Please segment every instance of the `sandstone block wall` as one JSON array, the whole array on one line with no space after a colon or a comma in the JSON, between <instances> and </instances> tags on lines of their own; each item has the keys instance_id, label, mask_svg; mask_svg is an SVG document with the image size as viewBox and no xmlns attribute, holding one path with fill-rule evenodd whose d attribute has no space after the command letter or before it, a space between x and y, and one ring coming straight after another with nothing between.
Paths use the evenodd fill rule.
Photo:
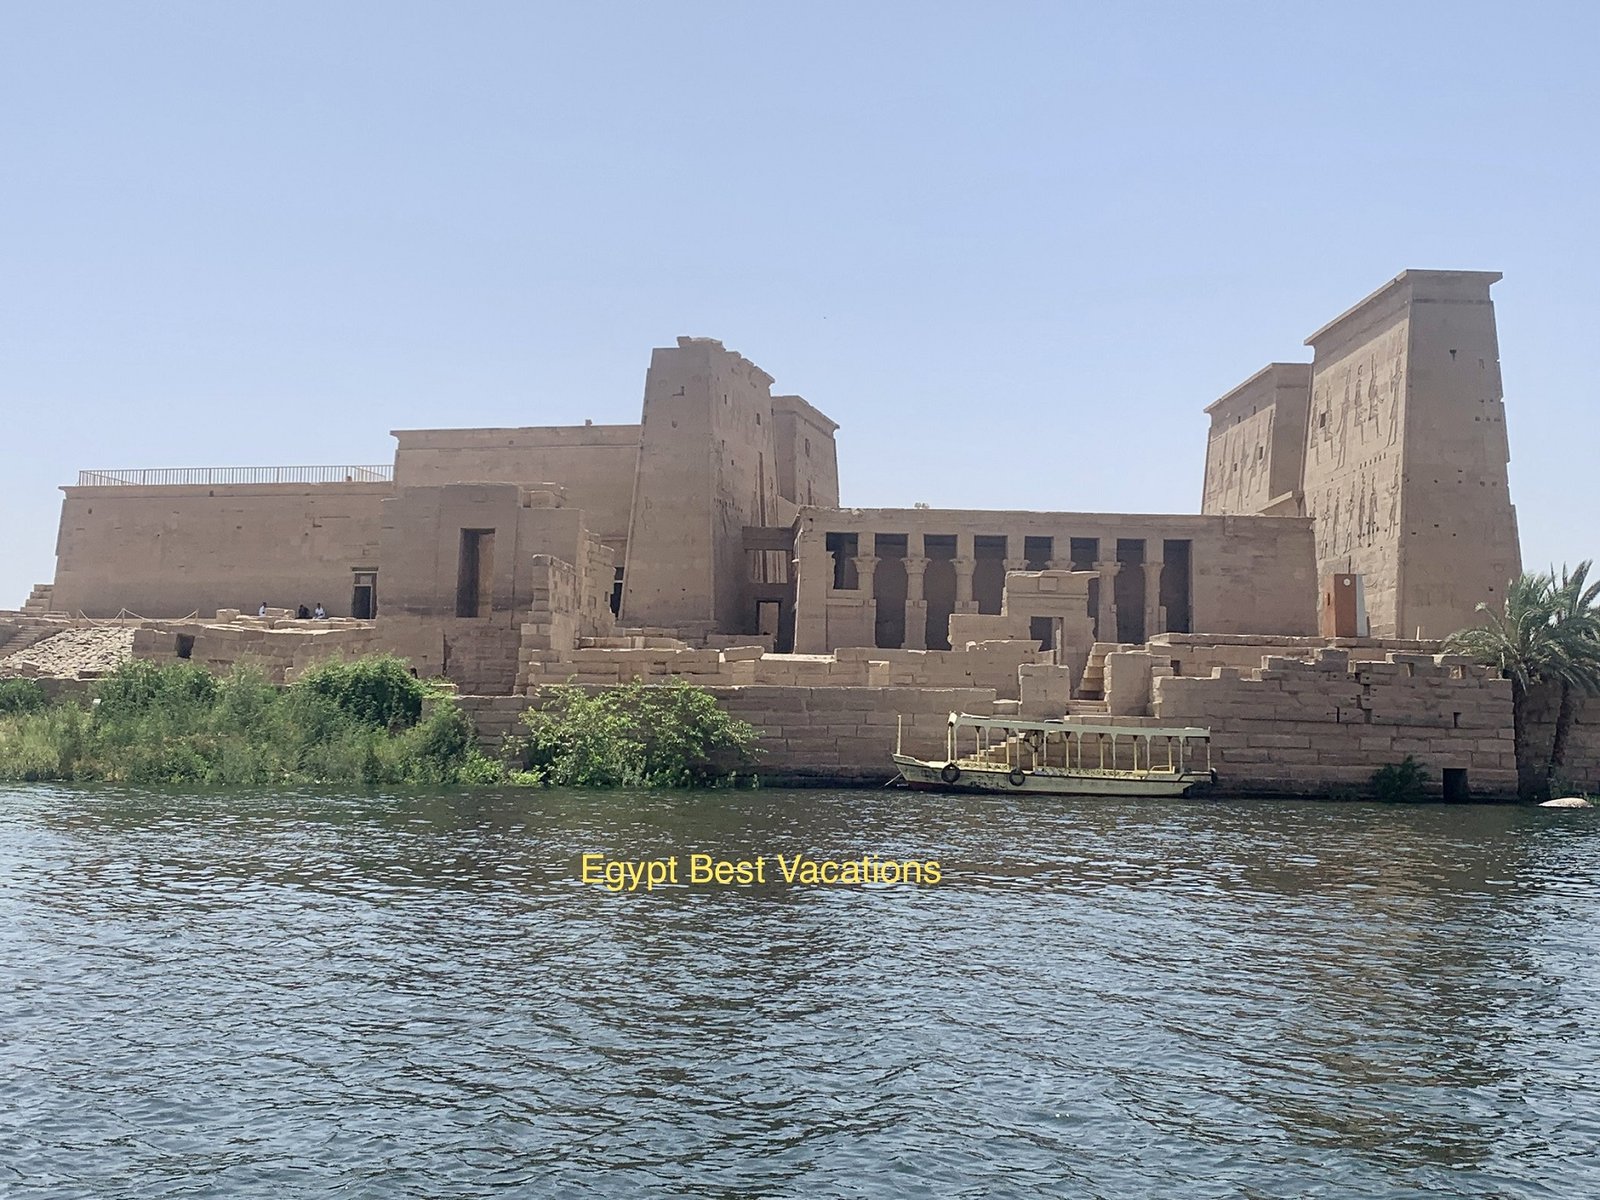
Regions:
<instances>
[{"instance_id":1,"label":"sandstone block wall","mask_svg":"<svg viewBox=\"0 0 1600 1200\"><path fill-rule=\"evenodd\" d=\"M837 424L798 395L772 396L776 482L779 497L793 505L818 505L836 507L839 503L839 485L835 436Z\"/></svg>"},{"instance_id":2,"label":"sandstone block wall","mask_svg":"<svg viewBox=\"0 0 1600 1200\"><path fill-rule=\"evenodd\" d=\"M958 712L991 714L995 696L986 689L928 689L886 687L742 685L709 688L726 710L760 730L758 772L769 785L831 784L841 782L882 783L896 774L892 761L899 723L906 752L923 757L942 758L949 713ZM497 751L525 708L537 702L537 698L466 696L458 698L479 729L480 742Z\"/></svg>"},{"instance_id":3,"label":"sandstone block wall","mask_svg":"<svg viewBox=\"0 0 1600 1200\"><path fill-rule=\"evenodd\" d=\"M1272 655L1312 659L1329 647L1345 650L1352 661L1383 661L1390 652L1431 654L1439 653L1442 647L1440 642L1386 638L1276 637L1241 635L1163 634L1151 640L1146 647L1149 652L1166 660L1177 675L1209 675L1215 667L1222 666L1248 672L1260 667L1263 656Z\"/></svg>"},{"instance_id":4,"label":"sandstone block wall","mask_svg":"<svg viewBox=\"0 0 1600 1200\"><path fill-rule=\"evenodd\" d=\"M1213 733L1213 761L1221 777L1221 790L1255 790L1316 795L1332 787L1364 788L1376 767L1413 756L1426 767L1433 792L1441 792L1443 769L1465 769L1473 792L1485 796L1514 796L1516 787L1509 680L1455 657L1391 653L1381 662L1352 662L1346 651L1328 648L1313 662L1269 656L1264 667L1248 674L1220 666L1207 678L1176 676L1153 679L1153 717L1163 723L1207 726Z\"/></svg>"},{"instance_id":5,"label":"sandstone block wall","mask_svg":"<svg viewBox=\"0 0 1600 1200\"><path fill-rule=\"evenodd\" d=\"M124 609L146 618L176 618L231 607L254 611L263 600L273 607L324 604L330 615L350 615L353 570L375 568L379 553L381 503L393 493L389 483L345 483L66 487L63 505L52 606L62 612L112 618Z\"/></svg>"},{"instance_id":6,"label":"sandstone block wall","mask_svg":"<svg viewBox=\"0 0 1600 1200\"><path fill-rule=\"evenodd\" d=\"M1305 512L1314 520L1319 577L1344 570L1362 575L1373 635L1441 637L1473 623L1475 603L1503 601L1506 582L1521 569L1515 518L1507 490L1507 447L1491 286L1498 273L1408 270L1306 339L1315 353L1304 465Z\"/></svg>"},{"instance_id":7,"label":"sandstone block wall","mask_svg":"<svg viewBox=\"0 0 1600 1200\"><path fill-rule=\"evenodd\" d=\"M437 486L466 482L509 483L530 486L553 484L560 488L566 505L583 511L594 533L623 561L640 437L640 425L579 425L546 427L412 430L396 430L395 482L397 486Z\"/></svg>"},{"instance_id":8,"label":"sandstone block wall","mask_svg":"<svg viewBox=\"0 0 1600 1200\"><path fill-rule=\"evenodd\" d=\"M1205 410L1211 419L1207 447L1201 512L1209 514L1252 514L1299 515L1305 429L1311 378L1310 363L1272 363Z\"/></svg>"},{"instance_id":9,"label":"sandstone block wall","mask_svg":"<svg viewBox=\"0 0 1600 1200\"><path fill-rule=\"evenodd\" d=\"M776 516L778 495L771 377L744 357L707 338L679 338L676 347L654 349L646 384L643 420L623 585L621 618L624 624L668 627L705 622L724 632L737 632L755 621L753 605L746 612L745 587L748 572L743 543L744 526L767 526Z\"/></svg>"}]
</instances>

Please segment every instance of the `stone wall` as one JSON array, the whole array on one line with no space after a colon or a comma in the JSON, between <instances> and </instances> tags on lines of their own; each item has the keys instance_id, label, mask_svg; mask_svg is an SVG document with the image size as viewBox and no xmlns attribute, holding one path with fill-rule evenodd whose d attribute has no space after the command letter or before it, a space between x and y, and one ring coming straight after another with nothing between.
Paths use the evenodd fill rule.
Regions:
<instances>
[{"instance_id":1,"label":"stone wall","mask_svg":"<svg viewBox=\"0 0 1600 1200\"><path fill-rule=\"evenodd\" d=\"M276 608L323 603L330 615L350 615L353 569L374 569L379 554L380 504L393 493L389 483L345 483L66 487L63 504L52 606L62 612L112 618L124 609L147 618L174 618L231 607L252 611L263 601Z\"/></svg>"},{"instance_id":2,"label":"stone wall","mask_svg":"<svg viewBox=\"0 0 1600 1200\"><path fill-rule=\"evenodd\" d=\"M676 347L654 349L646 384L641 442L634 493L621 610L623 624L670 628L706 626L729 633L754 625L753 605L745 612L745 584L748 573L743 541L744 526L767 526L776 516L778 499L771 377L743 356L708 338L679 338Z\"/></svg>"},{"instance_id":3,"label":"stone wall","mask_svg":"<svg viewBox=\"0 0 1600 1200\"><path fill-rule=\"evenodd\" d=\"M791 785L888 782L897 773L890 758L896 746L898 728L906 752L924 757L942 758L949 714L954 711L988 716L993 710L994 694L986 689L933 689L882 687L751 686L711 687L712 694L732 714L760 730L758 771L766 784ZM516 698L463 696L459 701L476 722L485 746L497 748L522 711Z\"/></svg>"},{"instance_id":4,"label":"stone wall","mask_svg":"<svg viewBox=\"0 0 1600 1200\"><path fill-rule=\"evenodd\" d=\"M1329 648L1312 662L1269 656L1264 667L1247 674L1220 666L1207 678L1175 676L1153 679L1152 717L1161 724L1208 726L1213 734L1213 759L1224 792L1251 791L1316 795L1334 788L1363 789L1377 768L1413 756L1427 769L1431 791L1440 794L1444 769L1466 770L1468 784L1478 797L1514 797L1516 784L1509 681L1455 656L1389 653L1383 662L1352 662L1347 651Z\"/></svg>"},{"instance_id":5,"label":"stone wall","mask_svg":"<svg viewBox=\"0 0 1600 1200\"><path fill-rule=\"evenodd\" d=\"M559 487L565 506L583 510L592 531L614 551L616 563L623 562L640 438L640 425L582 425L571 426L477 429L398 430L395 463L396 486L436 486L466 482L511 483L529 486L552 485Z\"/></svg>"},{"instance_id":6,"label":"stone wall","mask_svg":"<svg viewBox=\"0 0 1600 1200\"><path fill-rule=\"evenodd\" d=\"M1218 666L1250 671L1260 667L1262 658L1267 655L1313 659L1329 647L1345 650L1352 661L1382 661L1392 652L1415 654L1436 654L1444 648L1440 642L1387 638L1273 637L1246 635L1164 634L1151 640L1145 649L1167 661L1176 675L1208 675Z\"/></svg>"},{"instance_id":7,"label":"stone wall","mask_svg":"<svg viewBox=\"0 0 1600 1200\"><path fill-rule=\"evenodd\" d=\"M779 496L794 505L816 505L835 507L839 504L839 484L835 435L839 425L797 395L781 395L772 397L776 480Z\"/></svg>"},{"instance_id":8,"label":"stone wall","mask_svg":"<svg viewBox=\"0 0 1600 1200\"><path fill-rule=\"evenodd\" d=\"M298 672L319 661L337 657L353 659L377 652L381 645L375 625L362 620L302 621L290 619L263 619L242 616L227 622L167 622L143 624L133 631L133 656L162 663L184 659L222 675L239 665L259 668L269 681L280 684L293 681Z\"/></svg>"},{"instance_id":9,"label":"stone wall","mask_svg":"<svg viewBox=\"0 0 1600 1200\"><path fill-rule=\"evenodd\" d=\"M1499 603L1520 562L1515 516L1507 491L1507 451L1494 314L1488 287L1501 276L1484 272L1407 271L1306 339L1315 351L1303 481L1306 514L1314 519L1319 576L1345 571L1362 575L1373 635L1442 637L1473 623L1476 602Z\"/></svg>"},{"instance_id":10,"label":"stone wall","mask_svg":"<svg viewBox=\"0 0 1600 1200\"><path fill-rule=\"evenodd\" d=\"M701 685L830 686L886 686L914 688L987 690L1002 699L1019 700L1019 667L1049 660L1029 642L978 642L957 651L890 651L862 648L843 648L834 655L769 654L761 647L690 648L679 643L614 646L584 646L564 652L542 648L547 621L536 624L525 627L518 687L525 692L544 684L571 682L587 685L609 685L637 680L657 682L676 677Z\"/></svg>"},{"instance_id":11,"label":"stone wall","mask_svg":"<svg viewBox=\"0 0 1600 1200\"><path fill-rule=\"evenodd\" d=\"M1298 515L1311 370L1305 363L1272 363L1206 409L1211 421L1207 444L1201 512L1208 514L1248 514Z\"/></svg>"}]
</instances>

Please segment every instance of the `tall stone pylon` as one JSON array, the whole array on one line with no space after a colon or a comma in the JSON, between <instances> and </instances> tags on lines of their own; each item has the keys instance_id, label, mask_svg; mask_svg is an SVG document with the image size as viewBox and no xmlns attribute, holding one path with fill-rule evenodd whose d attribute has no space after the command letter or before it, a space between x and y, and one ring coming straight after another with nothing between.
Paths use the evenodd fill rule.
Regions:
<instances>
[{"instance_id":1,"label":"tall stone pylon","mask_svg":"<svg viewBox=\"0 0 1600 1200\"><path fill-rule=\"evenodd\" d=\"M1521 569L1517 521L1508 486L1509 453L1494 308L1488 289L1502 276L1494 272L1407 270L1305 340L1314 351L1305 434L1301 492L1303 511L1313 518L1320 576L1357 572L1363 579L1370 629L1374 636L1439 638L1479 622L1478 603L1500 607L1508 583Z\"/></svg>"}]
</instances>

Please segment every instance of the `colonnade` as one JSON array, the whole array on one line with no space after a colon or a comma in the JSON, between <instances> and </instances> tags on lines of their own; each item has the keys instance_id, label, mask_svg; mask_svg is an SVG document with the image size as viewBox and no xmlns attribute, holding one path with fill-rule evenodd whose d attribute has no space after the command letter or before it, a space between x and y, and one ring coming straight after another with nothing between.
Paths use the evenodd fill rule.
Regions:
<instances>
[{"instance_id":1,"label":"colonnade","mask_svg":"<svg viewBox=\"0 0 1600 1200\"><path fill-rule=\"evenodd\" d=\"M1131 641L1145 640L1166 629L1166 611L1161 602L1161 578L1165 563L1157 556L1134 564L1101 557L1086 567L1099 575L1097 608L1089 614L1095 623L1095 637L1101 641L1120 641L1116 582L1125 567L1141 569L1138 622L1122 621ZM907 533L905 557L894 556L904 567L906 583L904 648L926 649L927 596L926 573L934 558L926 553L926 538L934 535ZM975 550L976 534L958 532L954 556L948 559L954 572L953 613L977 613L981 609L973 587L979 560ZM861 531L858 536L862 551L851 557L859 585L854 589L827 588L830 597L856 597L869 604L874 602L876 575L885 557L866 551L869 544L876 550L876 534ZM1006 572L1029 570L1029 559L1015 552L1026 544L1022 535L1005 535L1006 551L1001 563ZM1052 555L1049 561L1032 563L1033 569L1075 570L1071 557ZM1146 553L1163 545L1160 539L1142 539ZM1052 552L1056 543L1068 539L1052 539Z\"/></svg>"}]
</instances>

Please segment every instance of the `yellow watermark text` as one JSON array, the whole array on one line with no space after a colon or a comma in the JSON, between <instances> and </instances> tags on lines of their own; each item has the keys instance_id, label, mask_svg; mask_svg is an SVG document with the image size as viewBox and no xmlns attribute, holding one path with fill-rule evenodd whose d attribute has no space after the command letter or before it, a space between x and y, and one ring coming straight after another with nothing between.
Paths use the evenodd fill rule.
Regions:
<instances>
[{"instance_id":1,"label":"yellow watermark text","mask_svg":"<svg viewBox=\"0 0 1600 1200\"><path fill-rule=\"evenodd\" d=\"M744 887L774 884L807 886L938 885L945 875L938 860L887 858L875 853L841 859L813 857L805 854L764 854L746 858L726 858L700 851L641 859L614 859L594 851L581 855L580 877L583 884L599 886L613 893L653 891L658 888L681 885L729 887Z\"/></svg>"}]
</instances>

